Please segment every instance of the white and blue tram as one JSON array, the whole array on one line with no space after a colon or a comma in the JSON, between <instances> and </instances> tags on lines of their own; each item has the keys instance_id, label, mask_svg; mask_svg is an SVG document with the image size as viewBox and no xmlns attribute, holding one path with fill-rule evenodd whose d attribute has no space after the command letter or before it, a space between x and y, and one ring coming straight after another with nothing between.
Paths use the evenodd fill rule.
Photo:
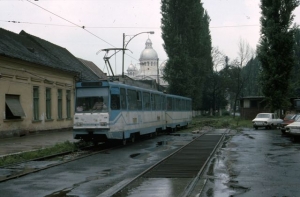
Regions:
<instances>
[{"instance_id":1,"label":"white and blue tram","mask_svg":"<svg viewBox=\"0 0 300 197\"><path fill-rule=\"evenodd\" d=\"M116 82L104 81L99 81L95 82L80 82L76 83L76 91L75 112L73 126L73 137L76 139L81 139L85 141L101 142L109 140L122 140L125 145L127 139L134 141L136 137L147 134L151 135L164 130L173 130L179 127L184 127L188 125L192 119L192 101L190 98L167 94L157 91L128 85Z\"/></svg>"}]
</instances>

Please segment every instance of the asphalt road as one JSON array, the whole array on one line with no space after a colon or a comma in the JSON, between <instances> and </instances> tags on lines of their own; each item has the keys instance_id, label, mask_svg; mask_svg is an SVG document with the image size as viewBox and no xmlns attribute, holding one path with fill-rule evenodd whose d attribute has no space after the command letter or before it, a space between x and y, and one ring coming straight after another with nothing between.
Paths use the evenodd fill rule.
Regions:
<instances>
[{"instance_id":1,"label":"asphalt road","mask_svg":"<svg viewBox=\"0 0 300 197\"><path fill-rule=\"evenodd\" d=\"M238 132L231 131L212 159L191 196L204 197L227 197L231 196L254 197L266 196L275 197L300 197L300 143L294 143L287 137L282 136L280 130L269 130L261 129L257 130L249 129L244 129ZM99 196L129 178L134 177L170 153L184 145L193 139L194 134L186 134L178 136L163 136L126 146L120 149L96 155L42 171L16 179L0 183L1 192L0 197L9 196L25 196L58 197L69 196L92 197ZM174 196L174 193L169 195L160 193L154 189L156 196ZM215 130L210 133L221 133L225 130ZM163 183L157 182L160 186Z\"/></svg>"},{"instance_id":2,"label":"asphalt road","mask_svg":"<svg viewBox=\"0 0 300 197\"><path fill-rule=\"evenodd\" d=\"M249 129L245 129L230 137L228 136L227 141L211 161L211 163L201 181L206 182L205 186L201 191L201 197L224 197L229 196L256 197L264 196L277 197L296 197L300 196L300 143L293 143L289 137L282 136L280 130L269 130L261 129L257 130Z\"/></svg>"}]
</instances>

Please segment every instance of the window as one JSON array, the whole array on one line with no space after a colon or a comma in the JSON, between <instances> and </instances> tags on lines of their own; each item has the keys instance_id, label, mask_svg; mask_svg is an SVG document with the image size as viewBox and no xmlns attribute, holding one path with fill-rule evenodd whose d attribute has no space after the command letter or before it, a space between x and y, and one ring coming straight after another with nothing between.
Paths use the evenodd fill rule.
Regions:
<instances>
[{"instance_id":1,"label":"window","mask_svg":"<svg viewBox=\"0 0 300 197\"><path fill-rule=\"evenodd\" d=\"M120 108L120 95L116 94L111 94L111 109L114 110L119 110Z\"/></svg>"},{"instance_id":2,"label":"window","mask_svg":"<svg viewBox=\"0 0 300 197\"><path fill-rule=\"evenodd\" d=\"M136 94L137 100L137 108L138 110L142 110L142 99L141 92L139 91L135 92L138 94Z\"/></svg>"},{"instance_id":3,"label":"window","mask_svg":"<svg viewBox=\"0 0 300 197\"><path fill-rule=\"evenodd\" d=\"M161 110L161 96L159 95L155 95L155 101L156 105L155 109L157 110Z\"/></svg>"},{"instance_id":4,"label":"window","mask_svg":"<svg viewBox=\"0 0 300 197\"><path fill-rule=\"evenodd\" d=\"M93 112L107 112L109 105L108 107L109 101L109 93L108 88L81 88L76 90L76 96L75 107L76 113Z\"/></svg>"},{"instance_id":5,"label":"window","mask_svg":"<svg viewBox=\"0 0 300 197\"><path fill-rule=\"evenodd\" d=\"M127 110L127 105L126 96L126 92L124 88L121 88L120 91L120 95L121 105L121 109L126 110Z\"/></svg>"},{"instance_id":6,"label":"window","mask_svg":"<svg viewBox=\"0 0 300 197\"><path fill-rule=\"evenodd\" d=\"M155 110L156 108L155 95L153 94L151 94L151 100L152 110Z\"/></svg>"},{"instance_id":7,"label":"window","mask_svg":"<svg viewBox=\"0 0 300 197\"><path fill-rule=\"evenodd\" d=\"M51 88L46 88L46 119L50 120L51 118Z\"/></svg>"},{"instance_id":8,"label":"window","mask_svg":"<svg viewBox=\"0 0 300 197\"><path fill-rule=\"evenodd\" d=\"M164 96L162 96L162 110L166 110L166 97Z\"/></svg>"},{"instance_id":9,"label":"window","mask_svg":"<svg viewBox=\"0 0 300 197\"><path fill-rule=\"evenodd\" d=\"M10 119L21 119L21 117L25 116L25 114L21 105L20 100L20 96L18 95L5 95L5 119L9 120Z\"/></svg>"},{"instance_id":10,"label":"window","mask_svg":"<svg viewBox=\"0 0 300 197\"><path fill-rule=\"evenodd\" d=\"M71 92L72 91L68 90L66 92L66 111L67 119L70 119L71 117Z\"/></svg>"},{"instance_id":11,"label":"window","mask_svg":"<svg viewBox=\"0 0 300 197\"><path fill-rule=\"evenodd\" d=\"M131 110L137 110L137 94L135 90L128 90L130 89L127 90L128 96L128 109Z\"/></svg>"},{"instance_id":12,"label":"window","mask_svg":"<svg viewBox=\"0 0 300 197\"><path fill-rule=\"evenodd\" d=\"M242 107L246 108L250 108L250 101L248 100L244 100L244 106Z\"/></svg>"},{"instance_id":13,"label":"window","mask_svg":"<svg viewBox=\"0 0 300 197\"><path fill-rule=\"evenodd\" d=\"M62 119L62 89L58 89L58 101L57 99L58 106L57 104L58 110L57 108L58 112L58 119Z\"/></svg>"},{"instance_id":14,"label":"window","mask_svg":"<svg viewBox=\"0 0 300 197\"><path fill-rule=\"evenodd\" d=\"M143 110L151 110L150 99L150 93L147 92L143 92Z\"/></svg>"},{"instance_id":15,"label":"window","mask_svg":"<svg viewBox=\"0 0 300 197\"><path fill-rule=\"evenodd\" d=\"M34 86L33 89L33 120L39 120L39 88L38 86Z\"/></svg>"},{"instance_id":16,"label":"window","mask_svg":"<svg viewBox=\"0 0 300 197\"><path fill-rule=\"evenodd\" d=\"M176 101L176 107L175 108L176 110L180 110L180 99L176 99L175 103Z\"/></svg>"},{"instance_id":17,"label":"window","mask_svg":"<svg viewBox=\"0 0 300 197\"><path fill-rule=\"evenodd\" d=\"M171 97L167 97L167 110L172 111L173 107L172 97L171 99Z\"/></svg>"}]
</instances>

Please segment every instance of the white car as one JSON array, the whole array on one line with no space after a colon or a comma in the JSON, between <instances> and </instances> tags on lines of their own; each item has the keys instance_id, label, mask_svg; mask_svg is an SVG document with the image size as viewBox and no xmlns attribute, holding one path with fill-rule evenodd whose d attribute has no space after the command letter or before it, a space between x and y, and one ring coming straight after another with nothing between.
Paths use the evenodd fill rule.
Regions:
<instances>
[{"instance_id":1,"label":"white car","mask_svg":"<svg viewBox=\"0 0 300 197\"><path fill-rule=\"evenodd\" d=\"M263 127L267 129L276 128L281 124L283 120L277 117L277 114L273 113L261 113L257 114L256 118L252 120L253 126L256 129L260 128L258 127Z\"/></svg>"},{"instance_id":2,"label":"white car","mask_svg":"<svg viewBox=\"0 0 300 197\"><path fill-rule=\"evenodd\" d=\"M296 121L290 124L289 124L285 127L286 129L286 134L290 135L295 137L300 136L300 119L297 119Z\"/></svg>"}]
</instances>

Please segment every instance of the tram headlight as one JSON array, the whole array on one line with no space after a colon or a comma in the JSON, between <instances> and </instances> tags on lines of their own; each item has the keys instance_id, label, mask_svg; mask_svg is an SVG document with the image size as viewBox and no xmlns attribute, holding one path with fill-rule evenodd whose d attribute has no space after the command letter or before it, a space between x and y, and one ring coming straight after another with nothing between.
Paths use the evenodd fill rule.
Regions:
<instances>
[{"instance_id":1,"label":"tram headlight","mask_svg":"<svg viewBox=\"0 0 300 197\"><path fill-rule=\"evenodd\" d=\"M107 122L100 122L100 126L107 126Z\"/></svg>"},{"instance_id":2,"label":"tram headlight","mask_svg":"<svg viewBox=\"0 0 300 197\"><path fill-rule=\"evenodd\" d=\"M76 122L75 125L78 126L82 126L82 123L80 122Z\"/></svg>"}]
</instances>

